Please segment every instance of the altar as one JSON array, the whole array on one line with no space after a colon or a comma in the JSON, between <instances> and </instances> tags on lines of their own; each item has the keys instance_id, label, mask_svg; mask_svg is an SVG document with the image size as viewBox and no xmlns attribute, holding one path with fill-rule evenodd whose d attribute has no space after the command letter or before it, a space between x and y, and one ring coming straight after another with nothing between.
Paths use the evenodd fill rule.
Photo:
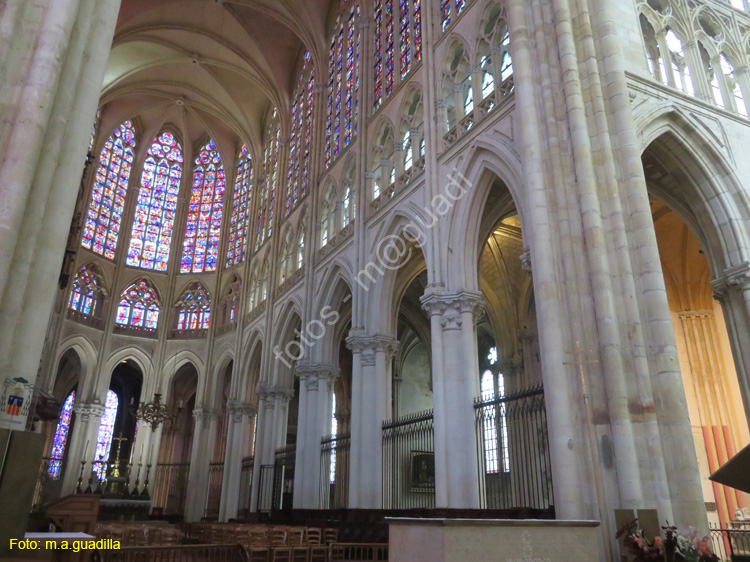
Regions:
<instances>
[{"instance_id":1,"label":"altar","mask_svg":"<svg viewBox=\"0 0 750 562\"><path fill-rule=\"evenodd\" d=\"M389 528L389 562L411 562L417 560L427 560L434 562L593 562L599 560L599 546L600 540L599 521L529 520L433 519L402 518L386 518Z\"/></svg>"}]
</instances>

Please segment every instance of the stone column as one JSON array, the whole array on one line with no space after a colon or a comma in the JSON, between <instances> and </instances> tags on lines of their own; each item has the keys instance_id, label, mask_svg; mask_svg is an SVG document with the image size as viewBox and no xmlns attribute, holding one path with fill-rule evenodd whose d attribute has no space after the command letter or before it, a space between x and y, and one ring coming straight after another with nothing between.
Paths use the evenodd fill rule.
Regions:
<instances>
[{"instance_id":1,"label":"stone column","mask_svg":"<svg viewBox=\"0 0 750 562\"><path fill-rule=\"evenodd\" d=\"M296 369L296 374L300 380L299 412L298 423L298 433L296 457L294 493L294 507L300 509L320 509L321 439L330 432L330 426L333 385L339 374L335 367L324 365L299 365Z\"/></svg>"},{"instance_id":2,"label":"stone column","mask_svg":"<svg viewBox=\"0 0 750 562\"><path fill-rule=\"evenodd\" d=\"M239 507L240 487L245 484L241 481L242 459L246 456L248 439L248 434L252 432L252 422L256 413L255 407L248 403L230 402L226 405L229 412L228 420L227 437L219 516L219 521L226 521L237 516Z\"/></svg>"},{"instance_id":3,"label":"stone column","mask_svg":"<svg viewBox=\"0 0 750 562\"><path fill-rule=\"evenodd\" d=\"M193 412L195 423L191 453L185 512L184 517L186 522L199 521L206 511L207 493L209 478L209 466L216 436L215 425L217 414L211 409L198 407Z\"/></svg>"},{"instance_id":4,"label":"stone column","mask_svg":"<svg viewBox=\"0 0 750 562\"><path fill-rule=\"evenodd\" d=\"M352 405L349 508L378 509L383 506L382 489L382 422L390 417L390 401L391 359L398 346L398 342L390 336L355 333L347 337L347 345L353 353L352 382Z\"/></svg>"},{"instance_id":5,"label":"stone column","mask_svg":"<svg viewBox=\"0 0 750 562\"><path fill-rule=\"evenodd\" d=\"M270 432L273 416L273 401L268 394L266 387L260 387L258 391L259 400L256 429L255 451L254 460L254 475L252 483L251 494L250 511L255 513L258 509L258 500L261 493L260 486L263 466L268 460L264 454L265 445L270 436Z\"/></svg>"},{"instance_id":6,"label":"stone column","mask_svg":"<svg viewBox=\"0 0 750 562\"><path fill-rule=\"evenodd\" d=\"M707 76L707 73L700 54L698 44L696 40L691 40L684 43L683 47L684 49L686 62L690 75L696 97L709 103L713 103L713 98L710 83ZM710 61L720 81L723 75L720 65L717 66L718 60Z\"/></svg>"},{"instance_id":7,"label":"stone column","mask_svg":"<svg viewBox=\"0 0 750 562\"><path fill-rule=\"evenodd\" d=\"M93 467L92 463L96 448L98 428L105 409L100 402L82 403L74 405L75 421L71 430L70 441L63 479L62 495L72 494L76 487L82 461L86 462L83 473L83 484L84 488Z\"/></svg>"},{"instance_id":8,"label":"stone column","mask_svg":"<svg viewBox=\"0 0 750 562\"><path fill-rule=\"evenodd\" d=\"M721 56L716 56L711 59L711 64L717 79L723 103L725 109L734 113L737 113L737 109L732 89L729 84L727 77L724 73L721 63ZM714 103L713 97L710 97L707 101Z\"/></svg>"},{"instance_id":9,"label":"stone column","mask_svg":"<svg viewBox=\"0 0 750 562\"><path fill-rule=\"evenodd\" d=\"M472 438L476 434L474 407L474 399L479 396L479 372L475 322L476 315L482 308L483 299L480 293L463 290L448 292L432 292L428 291L420 300L431 319L433 392L434 402L436 502L436 508L480 508L479 473L476 439Z\"/></svg>"}]
</instances>

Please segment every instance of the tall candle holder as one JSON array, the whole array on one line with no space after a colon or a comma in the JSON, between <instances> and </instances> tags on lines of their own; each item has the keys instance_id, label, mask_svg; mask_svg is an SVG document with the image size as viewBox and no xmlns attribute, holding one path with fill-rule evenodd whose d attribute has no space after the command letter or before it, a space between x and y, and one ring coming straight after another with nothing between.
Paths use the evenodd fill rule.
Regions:
<instances>
[{"instance_id":1,"label":"tall candle holder","mask_svg":"<svg viewBox=\"0 0 750 562\"><path fill-rule=\"evenodd\" d=\"M75 491L76 494L80 494L83 493L82 485L83 481L83 474L86 463L85 459L84 461L81 461L81 466L78 479L77 484Z\"/></svg>"},{"instance_id":2,"label":"tall candle holder","mask_svg":"<svg viewBox=\"0 0 750 562\"><path fill-rule=\"evenodd\" d=\"M152 465L151 464L147 464L147 470L144 483L144 487L140 495L141 497L145 498L149 498L150 496L148 489L149 478L150 470Z\"/></svg>"}]
</instances>

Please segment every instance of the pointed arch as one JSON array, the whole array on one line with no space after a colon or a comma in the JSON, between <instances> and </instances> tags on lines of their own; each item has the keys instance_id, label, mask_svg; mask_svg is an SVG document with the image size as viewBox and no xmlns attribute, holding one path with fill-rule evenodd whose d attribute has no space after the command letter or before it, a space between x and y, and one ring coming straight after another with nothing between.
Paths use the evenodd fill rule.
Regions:
<instances>
[{"instance_id":1,"label":"pointed arch","mask_svg":"<svg viewBox=\"0 0 750 562\"><path fill-rule=\"evenodd\" d=\"M118 241L124 207L136 145L136 132L132 121L126 120L116 128L106 142L99 155L99 163L96 173L86 216L83 227L82 246L110 260L114 259Z\"/></svg>"},{"instance_id":2,"label":"pointed arch","mask_svg":"<svg viewBox=\"0 0 750 562\"><path fill-rule=\"evenodd\" d=\"M154 284L145 277L129 285L121 294L115 320L116 325L132 329L155 332L157 328L161 307L161 302Z\"/></svg>"}]
</instances>

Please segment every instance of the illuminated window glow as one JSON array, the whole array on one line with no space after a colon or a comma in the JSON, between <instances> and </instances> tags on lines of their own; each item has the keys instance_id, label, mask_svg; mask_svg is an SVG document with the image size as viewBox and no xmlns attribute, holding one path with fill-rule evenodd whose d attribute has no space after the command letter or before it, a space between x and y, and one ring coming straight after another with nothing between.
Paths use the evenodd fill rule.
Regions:
<instances>
[{"instance_id":1,"label":"illuminated window glow","mask_svg":"<svg viewBox=\"0 0 750 562\"><path fill-rule=\"evenodd\" d=\"M211 140L200 150L195 162L192 191L188 212L186 231L184 241L180 272L185 273L190 272L197 273L216 270L222 221L226 183L225 169L214 142Z\"/></svg>"},{"instance_id":2,"label":"illuminated window glow","mask_svg":"<svg viewBox=\"0 0 750 562\"><path fill-rule=\"evenodd\" d=\"M82 246L109 259L114 259L116 250L124 205L136 144L134 127L130 121L124 121L108 139L99 155L99 163L92 189L91 198L83 227Z\"/></svg>"},{"instance_id":3,"label":"illuminated window glow","mask_svg":"<svg viewBox=\"0 0 750 562\"><path fill-rule=\"evenodd\" d=\"M70 429L75 398L75 391L72 391L68 396L63 404L54 435L52 448L50 454L50 460L48 466L48 474L51 478L55 479L59 477L61 472L67 441L67 437Z\"/></svg>"},{"instance_id":4,"label":"illuminated window glow","mask_svg":"<svg viewBox=\"0 0 750 562\"><path fill-rule=\"evenodd\" d=\"M240 264L245 260L248 236L253 184L253 166L247 145L243 145L239 154L235 182L230 230L230 237L227 252L226 268Z\"/></svg>"},{"instance_id":5,"label":"illuminated window glow","mask_svg":"<svg viewBox=\"0 0 750 562\"><path fill-rule=\"evenodd\" d=\"M98 430L95 457L95 461L94 470L97 474L99 480L103 480L106 476L107 468L107 462L109 461L111 446L119 401L117 395L114 391L108 390L105 403L105 410L102 416Z\"/></svg>"},{"instance_id":6,"label":"illuminated window glow","mask_svg":"<svg viewBox=\"0 0 750 562\"><path fill-rule=\"evenodd\" d=\"M68 307L73 310L87 316L91 316L95 314L97 306L101 296L101 289L96 275L87 268L87 266L83 266L76 274L73 280L71 292L68 303Z\"/></svg>"},{"instance_id":7,"label":"illuminated window glow","mask_svg":"<svg viewBox=\"0 0 750 562\"><path fill-rule=\"evenodd\" d=\"M127 288L123 293L121 297L117 312L116 323L120 325L133 327L155 332L157 326L160 308L160 304L154 290L145 280L141 280Z\"/></svg>"},{"instance_id":8,"label":"illuminated window glow","mask_svg":"<svg viewBox=\"0 0 750 562\"><path fill-rule=\"evenodd\" d=\"M159 271L166 271L169 255L183 160L181 147L170 132L164 132L155 139L148 151L141 178L141 183L132 230L127 260L128 265Z\"/></svg>"},{"instance_id":9,"label":"illuminated window glow","mask_svg":"<svg viewBox=\"0 0 750 562\"><path fill-rule=\"evenodd\" d=\"M178 313L177 318L177 330L187 330L208 329L210 320L211 309L210 308L210 296L203 286L198 281L189 286L177 304Z\"/></svg>"}]
</instances>

